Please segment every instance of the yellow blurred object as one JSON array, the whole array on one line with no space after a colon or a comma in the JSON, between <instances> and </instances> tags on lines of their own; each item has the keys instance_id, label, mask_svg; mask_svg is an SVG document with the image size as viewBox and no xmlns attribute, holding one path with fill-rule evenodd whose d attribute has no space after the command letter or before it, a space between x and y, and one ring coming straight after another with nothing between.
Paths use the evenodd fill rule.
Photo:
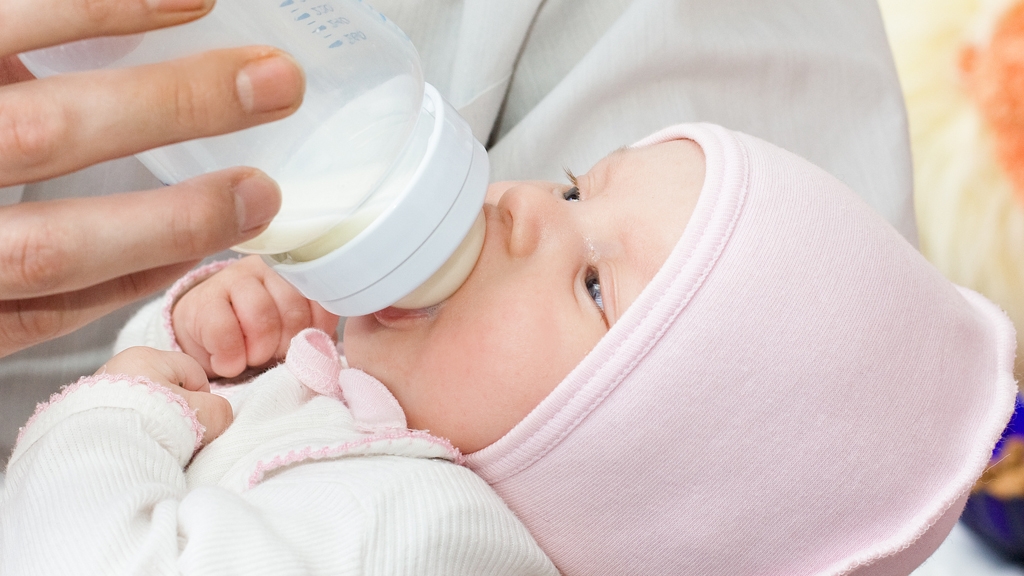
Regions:
<instances>
[{"instance_id":1,"label":"yellow blurred object","mask_svg":"<svg viewBox=\"0 0 1024 576\"><path fill-rule=\"evenodd\" d=\"M1003 500L1007 500L1015 498L1024 498L1024 439L1018 436L1013 436L1006 440L1000 458L992 463L978 480L973 488L972 493L984 492Z\"/></svg>"},{"instance_id":2,"label":"yellow blurred object","mask_svg":"<svg viewBox=\"0 0 1024 576\"><path fill-rule=\"evenodd\" d=\"M981 292L1004 308L1018 328L1018 350L1024 350L1024 191L1024 0L879 0L907 104L914 164L915 200L922 253L953 281ZM1018 353L1016 371L1019 381L1024 373L1024 355Z\"/></svg>"}]
</instances>

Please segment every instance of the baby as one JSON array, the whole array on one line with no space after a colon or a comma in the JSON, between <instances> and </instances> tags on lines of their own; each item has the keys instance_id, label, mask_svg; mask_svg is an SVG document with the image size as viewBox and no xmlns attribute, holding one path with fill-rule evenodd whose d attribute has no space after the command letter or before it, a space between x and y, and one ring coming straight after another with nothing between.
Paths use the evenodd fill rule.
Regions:
<instances>
[{"instance_id":1,"label":"baby","mask_svg":"<svg viewBox=\"0 0 1024 576\"><path fill-rule=\"evenodd\" d=\"M192 274L129 323L119 345L143 344L180 353L133 347L115 356L97 375L65 390L27 423L9 466L2 512L2 561L18 567L57 566L53 548L93 551L84 567L114 558L139 570L250 571L490 573L641 574L905 574L929 555L950 529L1013 407L1013 329L1003 315L982 297L951 285L841 183L803 160L752 137L709 125L680 125L610 155L568 184L511 181L490 186L484 251L466 284L446 302L426 310L389 310L346 320L342 360L326 335L338 320L306 300L253 258ZM232 377L285 356L285 362L244 385L211 395L207 377ZM120 527L107 533L85 528L100 520Z\"/></svg>"}]
</instances>

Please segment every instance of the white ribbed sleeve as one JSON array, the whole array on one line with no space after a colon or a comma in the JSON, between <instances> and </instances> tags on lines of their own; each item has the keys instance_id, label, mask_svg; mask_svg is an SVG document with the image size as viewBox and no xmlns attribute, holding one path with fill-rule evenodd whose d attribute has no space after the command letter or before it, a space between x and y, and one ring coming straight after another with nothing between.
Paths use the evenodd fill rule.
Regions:
<instances>
[{"instance_id":1,"label":"white ribbed sleeve","mask_svg":"<svg viewBox=\"0 0 1024 576\"><path fill-rule=\"evenodd\" d=\"M48 407L38 413L24 430L9 464L0 507L0 574L77 574L174 573L178 547L176 510L186 492L183 468L193 453L197 433L180 405L145 384L106 380L73 385L64 396L55 398Z\"/></svg>"}]
</instances>

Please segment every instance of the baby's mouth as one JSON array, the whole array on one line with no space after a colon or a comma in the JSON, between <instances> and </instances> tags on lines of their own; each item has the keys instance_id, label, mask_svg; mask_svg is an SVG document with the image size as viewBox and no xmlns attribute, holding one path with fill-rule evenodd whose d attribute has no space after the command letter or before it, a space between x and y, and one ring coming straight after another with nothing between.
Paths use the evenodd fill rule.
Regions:
<instances>
[{"instance_id":1,"label":"baby's mouth","mask_svg":"<svg viewBox=\"0 0 1024 576\"><path fill-rule=\"evenodd\" d=\"M430 306L430 307L414 309L408 309L393 307L389 307L373 313L373 315L380 324L389 327L393 327L416 320L432 317L441 304Z\"/></svg>"}]
</instances>

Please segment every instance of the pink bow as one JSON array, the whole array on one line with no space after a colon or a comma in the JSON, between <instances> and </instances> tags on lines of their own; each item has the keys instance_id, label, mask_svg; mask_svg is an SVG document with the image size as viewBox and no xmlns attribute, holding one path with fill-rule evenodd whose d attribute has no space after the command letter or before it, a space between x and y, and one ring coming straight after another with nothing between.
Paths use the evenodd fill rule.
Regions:
<instances>
[{"instance_id":1,"label":"pink bow","mask_svg":"<svg viewBox=\"0 0 1024 576\"><path fill-rule=\"evenodd\" d=\"M330 336L319 330L310 328L302 331L292 339L285 363L291 373L310 389L318 394L342 401L350 410L358 427L369 430L379 430L393 428L406 428L407 424L404 412L395 398L383 384L363 371L354 369L342 369L341 359Z\"/></svg>"}]
</instances>

